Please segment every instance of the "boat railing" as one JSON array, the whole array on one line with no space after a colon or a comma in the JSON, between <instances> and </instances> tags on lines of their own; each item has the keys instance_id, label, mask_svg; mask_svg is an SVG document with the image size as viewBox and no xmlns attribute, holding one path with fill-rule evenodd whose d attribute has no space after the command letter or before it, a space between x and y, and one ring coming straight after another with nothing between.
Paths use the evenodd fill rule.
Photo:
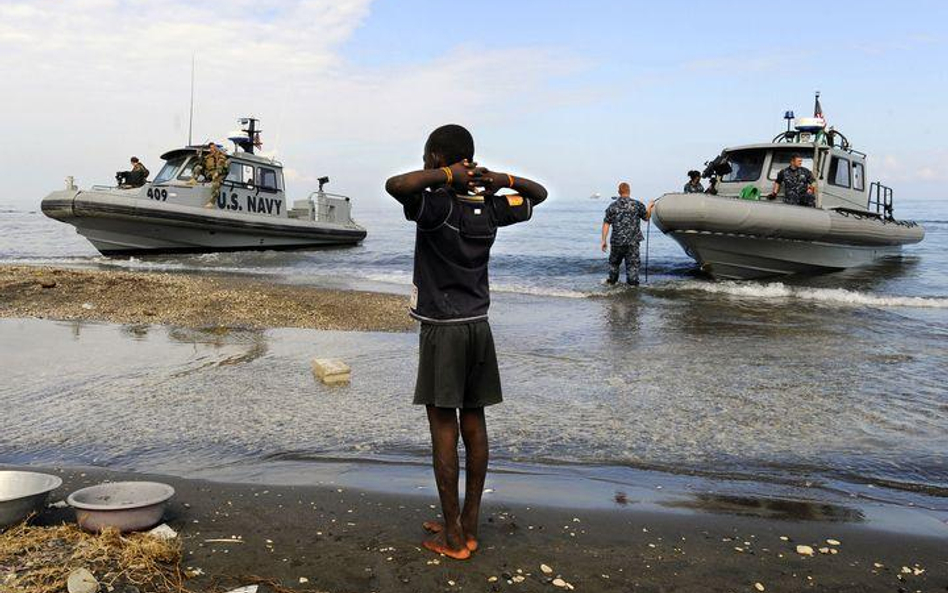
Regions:
<instances>
[{"instance_id":1,"label":"boat railing","mask_svg":"<svg viewBox=\"0 0 948 593\"><path fill-rule=\"evenodd\" d=\"M893 189L884 185L881 182L877 181L870 184L867 209L874 212L886 220L894 220Z\"/></svg>"},{"instance_id":2,"label":"boat railing","mask_svg":"<svg viewBox=\"0 0 948 593\"><path fill-rule=\"evenodd\" d=\"M314 200L320 197L326 197L340 199L347 201L351 201L349 197L344 195L326 192L315 191L308 194L308 199Z\"/></svg>"}]
</instances>

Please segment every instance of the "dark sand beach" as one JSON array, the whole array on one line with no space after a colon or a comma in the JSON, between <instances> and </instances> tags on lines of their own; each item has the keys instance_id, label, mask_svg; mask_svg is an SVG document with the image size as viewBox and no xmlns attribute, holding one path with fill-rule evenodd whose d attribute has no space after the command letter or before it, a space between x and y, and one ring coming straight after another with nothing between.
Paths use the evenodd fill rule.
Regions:
<instances>
[{"instance_id":1,"label":"dark sand beach","mask_svg":"<svg viewBox=\"0 0 948 593\"><path fill-rule=\"evenodd\" d=\"M560 579L577 591L893 591L945 591L948 586L948 539L881 530L866 524L828 520L808 520L800 508L784 507L785 513L754 513L749 506L727 512L641 512L633 501L617 500L612 509L593 510L487 502L480 539L481 548L471 561L460 562L433 555L419 546L425 536L420 523L436 515L434 496L390 494L324 485L295 487L220 483L149 476L173 484L177 493L165 517L183 540L183 568L204 572L187 583L193 591L250 583L253 575L302 591L354 592L387 591L540 591L571 590L552 581ZM52 470L66 481L50 500L57 501L81 486L138 476L96 469ZM39 518L38 524L50 525L73 520L69 509L51 509ZM795 552L797 544L810 545L816 553L811 558ZM813 508L811 517L821 516L820 509ZM540 565L553 570L546 575Z\"/></svg>"},{"instance_id":2,"label":"dark sand beach","mask_svg":"<svg viewBox=\"0 0 948 593\"><path fill-rule=\"evenodd\" d=\"M413 326L406 313L407 301L400 296L358 291L345 291L284 285L230 276L226 278L181 274L92 270L2 265L0 269L0 317L29 317L62 320L85 320L129 324L152 323L191 327L223 326L249 328L287 327L335 330L373 331L405 331Z\"/></svg>"}]
</instances>

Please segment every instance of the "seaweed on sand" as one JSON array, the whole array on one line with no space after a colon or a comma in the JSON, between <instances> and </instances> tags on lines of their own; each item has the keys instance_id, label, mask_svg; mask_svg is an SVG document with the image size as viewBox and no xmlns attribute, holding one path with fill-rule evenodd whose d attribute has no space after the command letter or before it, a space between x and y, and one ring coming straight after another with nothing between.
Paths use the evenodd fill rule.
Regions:
<instances>
[{"instance_id":1,"label":"seaweed on sand","mask_svg":"<svg viewBox=\"0 0 948 593\"><path fill-rule=\"evenodd\" d=\"M178 540L166 540L140 533L123 535L113 529L99 533L87 533L73 525L34 527L25 523L0 534L0 590L16 593L60 593L65 591L68 577L73 570L84 568L93 573L105 589L120 591L128 585L143 592L166 593L184 593L188 591L183 585L185 577L179 565L181 557L181 546Z\"/></svg>"}]
</instances>

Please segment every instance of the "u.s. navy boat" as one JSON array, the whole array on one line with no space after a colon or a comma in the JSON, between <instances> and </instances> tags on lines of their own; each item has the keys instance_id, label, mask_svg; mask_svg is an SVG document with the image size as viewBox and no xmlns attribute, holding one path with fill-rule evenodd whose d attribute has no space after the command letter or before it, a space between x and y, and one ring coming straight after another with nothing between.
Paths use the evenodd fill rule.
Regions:
<instances>
[{"instance_id":1,"label":"u.s. navy boat","mask_svg":"<svg viewBox=\"0 0 948 593\"><path fill-rule=\"evenodd\" d=\"M658 199L654 210L656 227L679 243L707 274L724 279L748 279L797 274L817 274L868 264L881 258L899 254L902 246L923 240L925 230L915 222L895 219L893 207L893 190L879 182L867 183L867 154L854 149L844 135L825 124L818 98L814 117L794 118L793 112L786 112L787 130L768 143L729 147L708 164L702 176L710 180L710 187L703 193L668 193ZM780 198L768 199L779 172L789 165L792 154L802 156L804 166L813 172L815 207L787 204Z\"/></svg>"},{"instance_id":2,"label":"u.s. navy boat","mask_svg":"<svg viewBox=\"0 0 948 593\"><path fill-rule=\"evenodd\" d=\"M285 191L282 163L254 152L261 133L254 118L240 119L241 129L231 134L229 139L234 143L226 176L215 196L211 180L193 173L201 159L204 146L188 146L169 151L162 155L165 164L154 178L140 187L114 186L93 186L89 189L78 189L68 177L66 189L53 192L41 201L42 210L47 216L72 225L104 255L145 253L291 249L336 245L358 244L366 237L366 230L352 219L350 197L324 192L328 177L319 178L319 189L288 207Z\"/></svg>"}]
</instances>

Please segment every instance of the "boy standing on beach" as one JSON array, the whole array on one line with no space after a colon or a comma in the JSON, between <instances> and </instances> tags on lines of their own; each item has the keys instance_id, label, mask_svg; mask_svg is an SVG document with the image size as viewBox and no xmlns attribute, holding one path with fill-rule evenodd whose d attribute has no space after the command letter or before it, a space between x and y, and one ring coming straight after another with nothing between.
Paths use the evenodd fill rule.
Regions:
<instances>
[{"instance_id":1,"label":"boy standing on beach","mask_svg":"<svg viewBox=\"0 0 948 593\"><path fill-rule=\"evenodd\" d=\"M421 322L419 361L414 403L426 407L432 443L433 466L445 523L426 522L423 528L435 534L423 544L427 549L457 559L467 559L476 548L479 511L488 463L488 446L484 407L503 401L494 343L488 321L489 296L488 261L498 228L530 220L533 207L546 199L547 191L536 182L480 167L473 162L474 144L471 134L459 125L443 125L430 134L424 149L424 169L392 177L385 188L403 207L406 218L416 223L413 286L410 314ZM465 505L460 509L458 486L459 477L458 434L464 441L466 458ZM502 188L511 188L515 194L495 195Z\"/></svg>"}]
</instances>

